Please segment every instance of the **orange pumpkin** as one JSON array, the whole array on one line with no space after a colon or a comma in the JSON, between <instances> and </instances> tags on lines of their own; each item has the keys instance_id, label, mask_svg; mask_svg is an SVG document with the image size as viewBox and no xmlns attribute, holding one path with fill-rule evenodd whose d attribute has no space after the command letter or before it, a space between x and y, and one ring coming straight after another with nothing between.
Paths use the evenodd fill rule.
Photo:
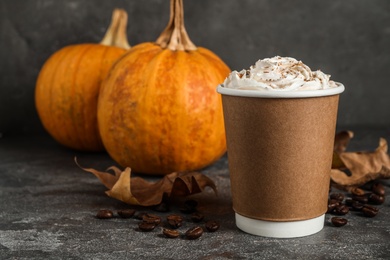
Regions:
<instances>
[{"instance_id":1,"label":"orange pumpkin","mask_svg":"<svg viewBox=\"0 0 390 260\"><path fill-rule=\"evenodd\" d=\"M212 52L204 48L195 46L189 38L184 27L182 0L171 0L171 16L168 25L155 43L143 43L135 46L114 65L107 78L103 84L99 95L98 110L98 124L104 146L113 159L121 165L131 167L134 171L147 174L165 174L175 171L189 171L202 168L214 162L224 154L226 146L221 100L215 89L223 81L230 71L223 61Z\"/></svg>"},{"instance_id":2,"label":"orange pumpkin","mask_svg":"<svg viewBox=\"0 0 390 260\"><path fill-rule=\"evenodd\" d=\"M97 101L101 83L108 73L109 69L130 47L126 38L127 14L124 10L116 9L113 13L111 24L105 36L100 44L78 44L65 47L55 53L46 61L39 74L36 86L35 95L35 101L37 110L42 124L52 137L60 143L68 147L81 150L95 151L104 150L98 130L97 121Z\"/></svg>"}]
</instances>

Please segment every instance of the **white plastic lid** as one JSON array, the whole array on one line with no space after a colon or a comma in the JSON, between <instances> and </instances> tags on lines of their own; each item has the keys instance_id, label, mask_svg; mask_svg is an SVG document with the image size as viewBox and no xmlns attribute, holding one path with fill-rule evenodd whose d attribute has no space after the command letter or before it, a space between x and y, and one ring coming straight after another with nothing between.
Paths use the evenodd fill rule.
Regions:
<instances>
[{"instance_id":1,"label":"white plastic lid","mask_svg":"<svg viewBox=\"0 0 390 260\"><path fill-rule=\"evenodd\" d=\"M325 214L318 217L306 220L282 222L268 221L261 220L248 218L241 215L235 212L236 224L238 228L247 233L259 236L278 238L290 238L301 237L311 235L317 233L323 229L324 225Z\"/></svg>"},{"instance_id":2,"label":"white plastic lid","mask_svg":"<svg viewBox=\"0 0 390 260\"><path fill-rule=\"evenodd\" d=\"M318 90L291 91L271 91L263 90L265 91L259 90L245 90L229 88L224 87L222 84L217 87L217 92L221 94L226 95L246 97L269 98L301 98L316 97L336 95L342 93L345 89L344 85L340 83L336 82L338 87L326 89Z\"/></svg>"}]
</instances>

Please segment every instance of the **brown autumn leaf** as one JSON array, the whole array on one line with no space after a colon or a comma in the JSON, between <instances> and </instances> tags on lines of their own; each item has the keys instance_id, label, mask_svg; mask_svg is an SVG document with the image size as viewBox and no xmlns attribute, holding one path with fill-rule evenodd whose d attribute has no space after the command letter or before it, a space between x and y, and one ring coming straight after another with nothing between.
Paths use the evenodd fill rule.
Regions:
<instances>
[{"instance_id":1,"label":"brown autumn leaf","mask_svg":"<svg viewBox=\"0 0 390 260\"><path fill-rule=\"evenodd\" d=\"M353 138L354 134L352 131L341 131L335 135L334 147L334 151L337 153L340 153L345 152L346 149L351 139Z\"/></svg>"},{"instance_id":2,"label":"brown autumn leaf","mask_svg":"<svg viewBox=\"0 0 390 260\"><path fill-rule=\"evenodd\" d=\"M338 153L334 151L333 154L332 163L332 167L330 168L335 169L341 169L345 168L345 166Z\"/></svg>"},{"instance_id":3,"label":"brown autumn leaf","mask_svg":"<svg viewBox=\"0 0 390 260\"><path fill-rule=\"evenodd\" d=\"M332 163L332 169L336 169L345 168L344 164L340 158L339 154L345 151L349 143L350 139L352 139L354 135L355 134L351 131L341 131L335 135L334 145L334 149Z\"/></svg>"},{"instance_id":4,"label":"brown autumn leaf","mask_svg":"<svg viewBox=\"0 0 390 260\"><path fill-rule=\"evenodd\" d=\"M349 190L355 189L370 181L382 178L390 178L390 158L388 152L388 146L387 142L384 138L380 138L379 146L374 152L343 152L337 153L339 158L346 169L350 170L350 177L340 169L332 169L331 174L331 180L339 187Z\"/></svg>"},{"instance_id":5,"label":"brown autumn leaf","mask_svg":"<svg viewBox=\"0 0 390 260\"><path fill-rule=\"evenodd\" d=\"M132 205L151 206L157 205L161 203L165 193L169 197L173 197L186 196L202 192L207 186L212 188L217 195L217 190L214 182L209 178L203 174L198 172L188 172L184 173L174 172L165 176L157 182L149 182L140 177L131 177L131 169L128 167L123 171L114 166L108 168L107 171L113 171L114 175L108 172L97 171L97 170L90 168L84 168L79 165L75 157L75 162L82 170L94 174L108 190L106 194L111 197Z\"/></svg>"}]
</instances>

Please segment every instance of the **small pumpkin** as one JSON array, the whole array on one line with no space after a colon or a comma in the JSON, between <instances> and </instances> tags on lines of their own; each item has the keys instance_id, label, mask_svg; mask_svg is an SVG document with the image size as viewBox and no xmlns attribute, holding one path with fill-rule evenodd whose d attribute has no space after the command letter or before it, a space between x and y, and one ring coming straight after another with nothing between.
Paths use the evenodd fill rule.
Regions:
<instances>
[{"instance_id":1,"label":"small pumpkin","mask_svg":"<svg viewBox=\"0 0 390 260\"><path fill-rule=\"evenodd\" d=\"M212 163L221 157L226 150L226 144L221 101L220 95L216 91L217 85L223 82L230 70L226 64L216 55L208 49L195 46L189 38L184 26L183 5L182 0L171 0L171 14L169 23L156 42L146 42L135 46L114 65L102 86L99 96L98 109L98 122L102 140L107 151L116 162L125 167L130 166L134 172L149 174L165 174L177 171L189 171L202 168Z\"/></svg>"},{"instance_id":2,"label":"small pumpkin","mask_svg":"<svg viewBox=\"0 0 390 260\"><path fill-rule=\"evenodd\" d=\"M35 94L35 102L37 111L40 119L44 127L54 139L63 145L74 149L90 151L98 151L104 149L98 130L97 121L97 107L98 95L101 83L108 73L110 68L130 47L126 39L127 13L123 10L119 9L115 9L113 13L111 23L102 41L98 44L78 44L67 46L54 53L44 64L39 74L36 85Z\"/></svg>"}]
</instances>

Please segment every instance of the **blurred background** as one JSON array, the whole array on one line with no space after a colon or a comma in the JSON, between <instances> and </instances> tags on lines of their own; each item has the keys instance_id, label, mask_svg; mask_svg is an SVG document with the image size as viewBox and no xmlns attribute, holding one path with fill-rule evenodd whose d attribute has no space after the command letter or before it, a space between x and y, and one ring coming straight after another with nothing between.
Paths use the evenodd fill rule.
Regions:
<instances>
[{"instance_id":1,"label":"blurred background","mask_svg":"<svg viewBox=\"0 0 390 260\"><path fill-rule=\"evenodd\" d=\"M297 0L293 1L275 0L184 0L185 24L190 37L195 44L210 49L223 59L231 69L239 70L250 66L259 59L277 55L288 56L301 60L314 70L319 69L332 76L333 80L341 82L346 86L346 91L341 95L338 123L338 127L359 126L390 128L390 1L386 0ZM169 0L89 0L0 0L0 136L26 134L45 134L36 112L34 102L34 92L37 76L44 62L53 53L63 47L71 44L97 42L101 40L111 19L112 10L117 7L124 8L129 14L128 37L130 44L134 45L147 41L154 41L165 27L169 17Z\"/></svg>"}]
</instances>

